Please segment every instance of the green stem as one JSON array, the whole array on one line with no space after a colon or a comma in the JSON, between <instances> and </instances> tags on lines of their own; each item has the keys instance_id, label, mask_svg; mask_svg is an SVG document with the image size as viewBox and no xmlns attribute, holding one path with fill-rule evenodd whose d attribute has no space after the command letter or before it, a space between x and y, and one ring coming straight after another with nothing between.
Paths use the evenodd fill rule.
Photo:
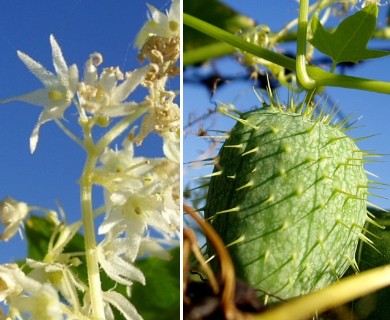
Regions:
<instances>
[{"instance_id":1,"label":"green stem","mask_svg":"<svg viewBox=\"0 0 390 320\"><path fill-rule=\"evenodd\" d=\"M296 63L295 59L290 58L264 48L259 47L208 23L184 13L183 16L183 23L218 40L269 61L292 71L296 71ZM370 91L380 93L390 94L390 83L386 82L363 78L334 74L331 73L314 66L306 66L307 72L310 78L317 82L319 87L339 87Z\"/></svg>"},{"instance_id":2,"label":"green stem","mask_svg":"<svg viewBox=\"0 0 390 320\"><path fill-rule=\"evenodd\" d=\"M136 111L123 119L110 129L98 143L94 143L91 132L93 125L87 121L83 126L84 135L85 139L83 145L87 153L87 157L82 176L80 180L80 188L82 215L82 219L84 228L85 248L86 260L88 276L89 290L92 312L92 319L97 320L105 319L103 298L103 294L101 284L99 268L99 264L96 251L97 247L95 232L94 215L92 199L92 190L94 178L94 173L99 157L106 146L107 146L134 122L138 118L147 111L146 107L139 107Z\"/></svg>"},{"instance_id":3,"label":"green stem","mask_svg":"<svg viewBox=\"0 0 390 320\"><path fill-rule=\"evenodd\" d=\"M120 121L104 135L104 136L96 145L93 140L91 132L93 125L88 122L82 125L85 139L83 145L87 153L87 157L82 176L80 180L80 188L82 215L82 219L84 228L85 248L86 260L88 276L89 292L92 311L92 319L99 320L105 319L103 297L100 278L99 265L96 252L97 246L95 231L94 215L92 199L92 190L94 178L94 172L100 155L106 147L135 121L140 116L146 111L146 107L140 107L133 113Z\"/></svg>"},{"instance_id":4,"label":"green stem","mask_svg":"<svg viewBox=\"0 0 390 320\"><path fill-rule=\"evenodd\" d=\"M232 46L248 52L274 63L285 67L291 70L295 70L295 60L282 55L267 49L257 46L246 41L241 38L234 35L199 19L185 13L183 15L183 20L184 24L197 30L216 39L226 43ZM183 63L184 65L188 64L184 57Z\"/></svg>"},{"instance_id":5,"label":"green stem","mask_svg":"<svg viewBox=\"0 0 390 320\"><path fill-rule=\"evenodd\" d=\"M222 43L216 43L184 51L183 56L184 65L193 65L204 62L208 60L222 57L230 54L235 51L232 47ZM273 43L282 43L297 42L297 31L289 31L276 36L275 38L271 38ZM386 27L382 29L377 29L372 36L372 39L385 40L390 40L390 27ZM325 29L329 32L332 32L336 29L329 28ZM210 53L206 55L209 49Z\"/></svg>"},{"instance_id":6,"label":"green stem","mask_svg":"<svg viewBox=\"0 0 390 320\"><path fill-rule=\"evenodd\" d=\"M308 0L300 0L300 6L298 24L297 44L297 48L296 71L298 80L303 87L307 90L311 90L317 87L318 85L315 80L314 80L308 75L306 67L306 46L307 36L308 14L308 10L309 4Z\"/></svg>"},{"instance_id":7,"label":"green stem","mask_svg":"<svg viewBox=\"0 0 390 320\"><path fill-rule=\"evenodd\" d=\"M323 289L289 301L277 307L271 308L260 314L249 315L246 319L257 320L272 320L276 319L281 320L298 320L307 319L311 316L342 305L353 300L364 296L390 285L390 265L380 267L365 271L361 273L342 279L334 284Z\"/></svg>"},{"instance_id":8,"label":"green stem","mask_svg":"<svg viewBox=\"0 0 390 320\"><path fill-rule=\"evenodd\" d=\"M138 107L136 111L135 111L131 114L127 116L120 121L107 132L96 145L96 151L99 155L103 151L106 146L107 146L125 130L129 127L129 125L135 121L147 111L147 106L143 107Z\"/></svg>"},{"instance_id":9,"label":"green stem","mask_svg":"<svg viewBox=\"0 0 390 320\"><path fill-rule=\"evenodd\" d=\"M183 58L186 65L193 65L199 62L206 61L210 59L221 57L221 56L231 54L235 52L234 48L224 43L216 43L209 45L203 46L199 48L189 50L183 53Z\"/></svg>"},{"instance_id":10,"label":"green stem","mask_svg":"<svg viewBox=\"0 0 390 320\"><path fill-rule=\"evenodd\" d=\"M89 290L92 312L92 319L100 320L105 319L103 297L100 278L99 267L96 250L97 245L96 243L94 219L92 200L92 185L93 171L98 160L98 154L95 152L93 143L86 143L87 158L81 180L80 179L81 197L82 219L84 228L85 248L87 269L88 275Z\"/></svg>"},{"instance_id":11,"label":"green stem","mask_svg":"<svg viewBox=\"0 0 390 320\"><path fill-rule=\"evenodd\" d=\"M331 73L334 73L335 70L337 65L335 62L333 62L330 70Z\"/></svg>"}]
</instances>

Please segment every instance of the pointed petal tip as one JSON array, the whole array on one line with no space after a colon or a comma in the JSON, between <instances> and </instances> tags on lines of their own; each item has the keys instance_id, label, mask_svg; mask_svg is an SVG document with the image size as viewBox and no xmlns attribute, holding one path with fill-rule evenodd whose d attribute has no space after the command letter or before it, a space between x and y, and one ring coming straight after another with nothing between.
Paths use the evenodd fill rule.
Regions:
<instances>
[{"instance_id":1,"label":"pointed petal tip","mask_svg":"<svg viewBox=\"0 0 390 320\"><path fill-rule=\"evenodd\" d=\"M22 51L18 50L17 49L17 54L19 58L23 61L27 58L31 59L27 54Z\"/></svg>"},{"instance_id":2,"label":"pointed petal tip","mask_svg":"<svg viewBox=\"0 0 390 320\"><path fill-rule=\"evenodd\" d=\"M34 131L31 136L30 139L29 143L30 145L30 151L32 155L35 151L37 146L39 136L38 134L38 130L33 129L35 130Z\"/></svg>"}]
</instances>

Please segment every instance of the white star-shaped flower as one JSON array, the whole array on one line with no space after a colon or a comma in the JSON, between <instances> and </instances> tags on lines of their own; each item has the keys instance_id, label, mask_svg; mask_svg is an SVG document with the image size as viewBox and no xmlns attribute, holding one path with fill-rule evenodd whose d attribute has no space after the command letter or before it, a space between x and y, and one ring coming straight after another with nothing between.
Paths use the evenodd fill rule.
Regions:
<instances>
[{"instance_id":1,"label":"white star-shaped flower","mask_svg":"<svg viewBox=\"0 0 390 320\"><path fill-rule=\"evenodd\" d=\"M167 38L180 35L180 0L173 0L169 11L165 14L157 9L153 5L147 4L149 11L149 21L147 21L141 29L136 38L135 45L136 47L141 48L147 39L151 36L159 36Z\"/></svg>"},{"instance_id":2,"label":"white star-shaped flower","mask_svg":"<svg viewBox=\"0 0 390 320\"><path fill-rule=\"evenodd\" d=\"M40 115L37 123L33 130L30 140L30 149L33 154L35 150L38 142L40 126L46 122L55 119L61 119L65 110L71 103L73 97L77 89L78 83L78 70L76 65L72 65L68 68L59 46L53 35L51 35L50 40L52 51L53 64L56 74L49 71L26 54L20 51L17 52L18 56L27 67L42 83L45 87L30 93L10 98L1 102L18 101L23 101L35 105L45 107Z\"/></svg>"},{"instance_id":3,"label":"white star-shaped flower","mask_svg":"<svg viewBox=\"0 0 390 320\"><path fill-rule=\"evenodd\" d=\"M127 286L131 286L134 280L135 281L145 284L145 277L141 271L133 265L134 259L133 259L127 255L127 251L131 250L134 244L126 238L112 238L112 234L108 234L102 242L98 245L96 253L101 267L109 277L117 282Z\"/></svg>"},{"instance_id":4,"label":"white star-shaped flower","mask_svg":"<svg viewBox=\"0 0 390 320\"><path fill-rule=\"evenodd\" d=\"M78 93L80 105L83 109L92 114L97 113L104 116L114 117L127 115L133 112L139 104L133 101L127 102L125 101L129 96L141 83L145 78L150 69L148 66L128 72L124 76L118 67L113 67L105 68L99 76L97 68L103 60L101 54L97 53L93 53L87 61L84 68L84 81L79 84Z\"/></svg>"}]
</instances>

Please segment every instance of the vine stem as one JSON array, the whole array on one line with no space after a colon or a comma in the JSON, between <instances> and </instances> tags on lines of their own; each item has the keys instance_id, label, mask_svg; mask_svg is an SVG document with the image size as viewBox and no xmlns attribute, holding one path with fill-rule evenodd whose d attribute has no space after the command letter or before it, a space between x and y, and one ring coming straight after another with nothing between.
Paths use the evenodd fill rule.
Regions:
<instances>
[{"instance_id":1,"label":"vine stem","mask_svg":"<svg viewBox=\"0 0 390 320\"><path fill-rule=\"evenodd\" d=\"M287 302L279 307L272 308L262 314L250 316L246 319L261 320L302 320L310 318L310 315L314 315L316 312L320 313L348 302L383 288L390 284L390 265L380 267L362 272L362 273L342 279L337 283L318 291Z\"/></svg>"},{"instance_id":2,"label":"vine stem","mask_svg":"<svg viewBox=\"0 0 390 320\"><path fill-rule=\"evenodd\" d=\"M226 319L240 319L239 314L234 301L235 295L236 282L234 266L233 262L222 240L212 227L207 223L196 213L194 209L183 203L183 210L189 214L198 224L202 229L208 240L213 246L216 252L217 257L220 262L221 274L221 281L223 284L223 290L221 298L221 304L225 314Z\"/></svg>"},{"instance_id":3,"label":"vine stem","mask_svg":"<svg viewBox=\"0 0 390 320\"><path fill-rule=\"evenodd\" d=\"M218 40L247 52L292 71L296 72L296 60L283 55L250 43L213 25L203 21L183 12L183 20L184 24ZM390 94L390 82L373 80L373 79L362 78L331 73L314 66L306 66L306 70L309 77L317 82L318 87L339 87L362 90L386 94ZM185 52L183 59L183 64L186 65L188 56Z\"/></svg>"},{"instance_id":4,"label":"vine stem","mask_svg":"<svg viewBox=\"0 0 390 320\"><path fill-rule=\"evenodd\" d=\"M299 17L298 22L297 45L297 50L296 67L297 77L300 83L305 89L310 90L314 89L318 86L317 82L310 77L307 72L306 67L306 52L307 32L309 4L309 0L301 0L300 2Z\"/></svg>"}]
</instances>

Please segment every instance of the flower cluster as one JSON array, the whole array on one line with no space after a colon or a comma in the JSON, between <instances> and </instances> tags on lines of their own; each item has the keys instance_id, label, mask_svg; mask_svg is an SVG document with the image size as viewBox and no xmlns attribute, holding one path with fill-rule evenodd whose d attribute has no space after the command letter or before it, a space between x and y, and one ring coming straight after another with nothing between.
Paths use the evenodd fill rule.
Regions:
<instances>
[{"instance_id":1,"label":"flower cluster","mask_svg":"<svg viewBox=\"0 0 390 320\"><path fill-rule=\"evenodd\" d=\"M151 19L146 23L136 39L136 44L140 49L139 58L141 62L148 58L153 68L146 79L147 86L150 88L150 95L147 99L151 107L143 121L141 127L141 131L136 140L137 144L141 144L144 138L154 130L164 138L164 152L167 157L173 161L179 162L180 148L180 111L178 105L174 103L175 93L165 89L168 78L176 75L180 72L176 64L180 54L180 0L173 0L171 8L167 15L164 15L155 8L149 5Z\"/></svg>"},{"instance_id":2,"label":"flower cluster","mask_svg":"<svg viewBox=\"0 0 390 320\"><path fill-rule=\"evenodd\" d=\"M50 36L55 74L19 50L18 56L32 73L41 81L44 87L30 93L6 99L0 102L22 101L43 107L42 111L30 137L30 151L35 152L38 143L40 126L49 121L53 121L86 151L87 157L80 183L80 192L83 218L78 222L69 224L51 216L54 212L42 210L53 231L47 249L42 260L27 258L24 265L10 264L0 265L0 302L7 304L8 315L0 314L0 319L115 319L115 308L127 319L142 319L130 301L130 289L134 281L145 284L148 280L134 264L137 257L153 256L163 259L171 258L166 248L178 243L180 220L180 109L176 102L177 93L167 89L168 79L179 74L177 63L180 51L180 1L173 0L169 11L165 14L148 4L149 18L136 38L136 46L139 50L140 68L123 73L119 67L109 67L99 70L103 62L103 55L97 52L91 54L85 63L82 76L75 64L68 66L54 36ZM0 218L4 229L0 236L0 240L7 241L18 231L30 214L36 208L7 197L0 204ZM162 139L163 158L149 158L135 155L136 147L144 142L151 132L157 133ZM65 111L74 104L83 136L73 133L63 120ZM93 210L92 194L93 185L103 186L105 203L103 208ZM129 100L130 95L141 85L149 91L142 101ZM113 288L102 288L100 277L103 272L116 283ZM70 244L84 239L85 249L73 253ZM96 225L95 216L105 212L105 218L100 226ZM93 139L95 125L100 127L98 142ZM127 287L127 294L115 290L118 285ZM113 143L124 134L126 139L118 146ZM86 270L88 281L83 279L81 269ZM100 241L96 241L95 231L100 234ZM134 122L140 118L141 122L139 128ZM102 127L106 130L102 137ZM85 234L79 232L82 227Z\"/></svg>"},{"instance_id":3,"label":"flower cluster","mask_svg":"<svg viewBox=\"0 0 390 320\"><path fill-rule=\"evenodd\" d=\"M172 238L176 237L179 230L179 165L175 162L165 158L149 159L141 157L134 157L134 146L130 140L125 140L123 149L119 150L106 149L101 158L102 165L97 172L97 176L105 189L105 196L107 204L107 213L106 217L98 232L106 236L98 248L102 258L108 263L114 259L113 254L122 257L125 261L133 262L141 249L141 254L151 254L166 258L166 252L160 245L163 239L153 239L145 236L148 226L152 226L155 230ZM131 246L132 250L128 250Z\"/></svg>"}]
</instances>

